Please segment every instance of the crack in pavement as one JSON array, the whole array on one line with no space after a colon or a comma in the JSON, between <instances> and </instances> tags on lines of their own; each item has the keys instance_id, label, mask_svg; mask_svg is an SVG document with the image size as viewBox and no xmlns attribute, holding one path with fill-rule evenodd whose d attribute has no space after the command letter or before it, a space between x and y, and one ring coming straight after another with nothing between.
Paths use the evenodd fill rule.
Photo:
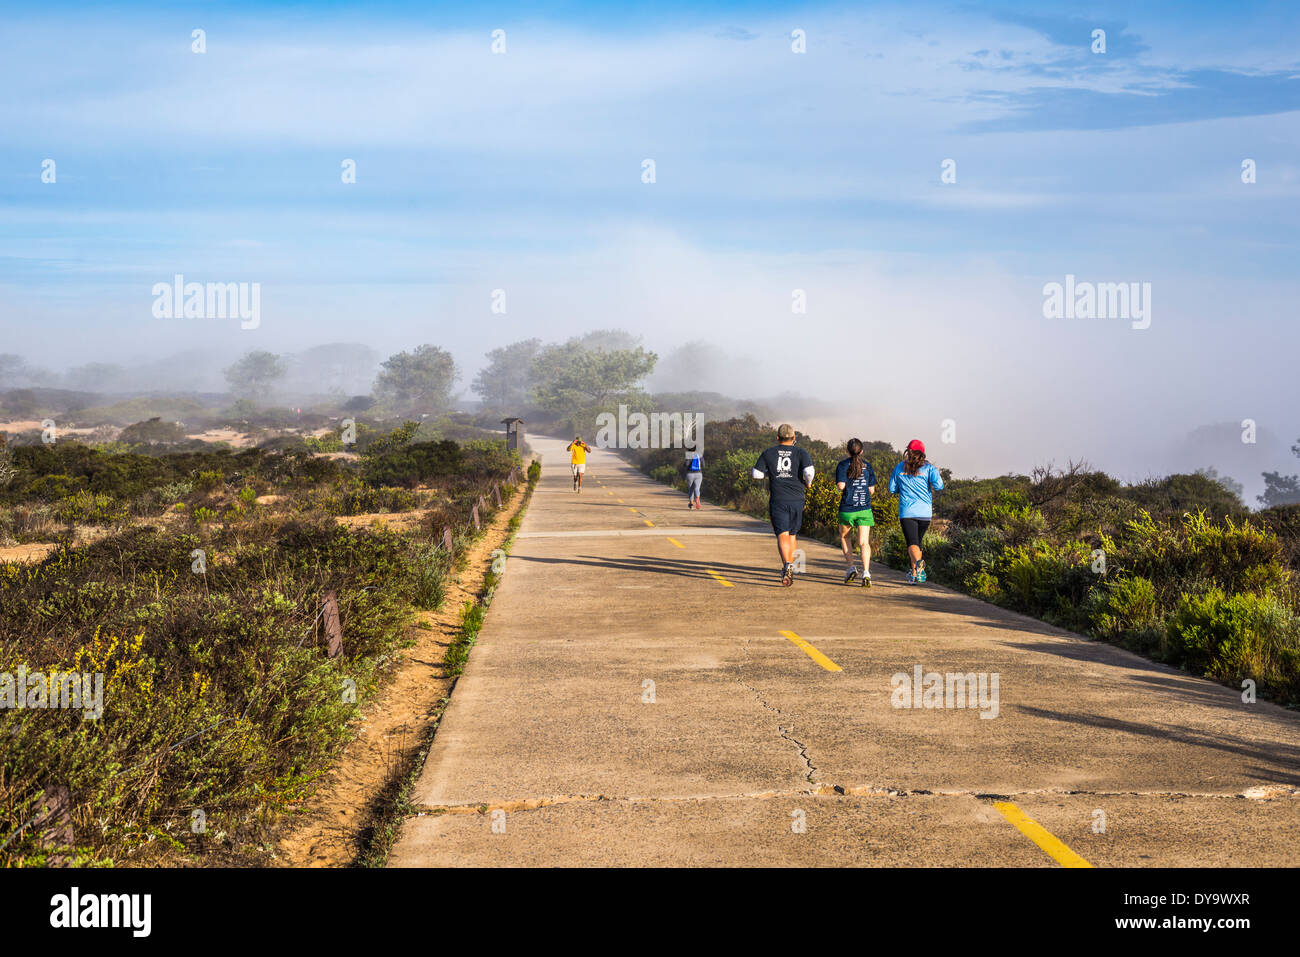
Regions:
<instances>
[{"instance_id":1,"label":"crack in pavement","mask_svg":"<svg viewBox=\"0 0 1300 957\"><path fill-rule=\"evenodd\" d=\"M751 641L750 637L746 636L743 649L744 657L737 668L737 682L750 691L758 702L766 709L783 718L785 713L779 708L770 705L758 690L744 681L741 675L750 658L749 646ZM812 777L818 769L812 763L808 755L807 746L796 739L793 735L795 729L793 723L788 729L778 721L777 726L782 738L795 745L798 750L800 757L807 769L805 779L810 783L816 784Z\"/></svg>"},{"instance_id":2,"label":"crack in pavement","mask_svg":"<svg viewBox=\"0 0 1300 957\"><path fill-rule=\"evenodd\" d=\"M803 797L967 797L979 800L1004 800L1040 796L1115 798L1167 797L1206 800L1253 800L1264 801L1282 798L1300 799L1300 789L1285 785L1260 785L1235 793L1168 791L1095 791L1066 788L1043 788L1006 792L993 792L977 790L945 790L909 789L883 785L846 786L822 784L809 788L783 789L716 795L651 796L592 794L558 795L552 797L485 803L438 805L416 805L416 817L431 814L460 814L485 813L491 810L524 811L575 803L677 803L736 800L766 800Z\"/></svg>"}]
</instances>

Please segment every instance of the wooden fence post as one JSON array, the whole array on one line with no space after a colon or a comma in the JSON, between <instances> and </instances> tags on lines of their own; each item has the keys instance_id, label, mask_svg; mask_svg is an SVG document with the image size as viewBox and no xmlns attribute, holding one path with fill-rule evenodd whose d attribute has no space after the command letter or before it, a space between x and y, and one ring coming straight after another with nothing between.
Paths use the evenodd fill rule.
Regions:
<instances>
[{"instance_id":1,"label":"wooden fence post","mask_svg":"<svg viewBox=\"0 0 1300 957\"><path fill-rule=\"evenodd\" d=\"M471 518L476 530L481 530L481 525L478 506L476 503L471 510Z\"/></svg>"},{"instance_id":2,"label":"wooden fence post","mask_svg":"<svg viewBox=\"0 0 1300 957\"><path fill-rule=\"evenodd\" d=\"M453 545L452 532L450 526L444 526L444 529L442 539L443 547L450 553L453 549Z\"/></svg>"},{"instance_id":3,"label":"wooden fence post","mask_svg":"<svg viewBox=\"0 0 1300 957\"><path fill-rule=\"evenodd\" d=\"M342 633L336 592L332 590L325 594L323 615L327 645L327 657L332 658L336 657L342 652Z\"/></svg>"},{"instance_id":4,"label":"wooden fence post","mask_svg":"<svg viewBox=\"0 0 1300 957\"><path fill-rule=\"evenodd\" d=\"M71 794L67 785L47 785L40 796L42 810L31 826L41 833L42 846L66 849L73 847L74 837L71 816ZM57 853L50 856L50 861L55 866L64 866L69 862L64 854Z\"/></svg>"}]
</instances>

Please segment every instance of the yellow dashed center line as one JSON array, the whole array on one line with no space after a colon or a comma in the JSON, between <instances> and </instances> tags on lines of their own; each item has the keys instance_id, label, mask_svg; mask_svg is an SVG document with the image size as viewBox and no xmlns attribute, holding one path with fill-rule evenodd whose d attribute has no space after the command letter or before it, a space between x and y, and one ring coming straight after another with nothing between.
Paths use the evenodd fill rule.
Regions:
<instances>
[{"instance_id":1,"label":"yellow dashed center line","mask_svg":"<svg viewBox=\"0 0 1300 957\"><path fill-rule=\"evenodd\" d=\"M726 587L734 587L734 585L721 576L719 573L711 569L706 569L709 575Z\"/></svg>"},{"instance_id":2,"label":"yellow dashed center line","mask_svg":"<svg viewBox=\"0 0 1300 957\"><path fill-rule=\"evenodd\" d=\"M668 541L678 548L685 548L685 546L674 538L668 537Z\"/></svg>"},{"instance_id":3,"label":"yellow dashed center line","mask_svg":"<svg viewBox=\"0 0 1300 957\"><path fill-rule=\"evenodd\" d=\"M643 521L646 525L650 527L654 527L654 523L647 519L643 519Z\"/></svg>"},{"instance_id":4,"label":"yellow dashed center line","mask_svg":"<svg viewBox=\"0 0 1300 957\"><path fill-rule=\"evenodd\" d=\"M1027 815L1015 803L1005 802L994 802L993 806L1014 826L1031 840L1050 857L1064 867L1077 868L1092 868L1092 865Z\"/></svg>"},{"instance_id":5,"label":"yellow dashed center line","mask_svg":"<svg viewBox=\"0 0 1300 957\"><path fill-rule=\"evenodd\" d=\"M617 498L616 501L621 504L624 504L624 500L620 498Z\"/></svg>"},{"instance_id":6,"label":"yellow dashed center line","mask_svg":"<svg viewBox=\"0 0 1300 957\"><path fill-rule=\"evenodd\" d=\"M828 671L838 672L842 670L839 666L806 641L792 631L782 630L780 634L792 642L823 668Z\"/></svg>"}]
</instances>

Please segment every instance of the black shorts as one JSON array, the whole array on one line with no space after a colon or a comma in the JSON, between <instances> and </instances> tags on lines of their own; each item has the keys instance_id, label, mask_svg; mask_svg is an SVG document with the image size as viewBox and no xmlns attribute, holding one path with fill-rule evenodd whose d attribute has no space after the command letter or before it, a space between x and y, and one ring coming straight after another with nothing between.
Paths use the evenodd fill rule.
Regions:
<instances>
[{"instance_id":1,"label":"black shorts","mask_svg":"<svg viewBox=\"0 0 1300 957\"><path fill-rule=\"evenodd\" d=\"M907 545L920 547L923 537L932 522L928 519L901 518L900 523Z\"/></svg>"},{"instance_id":2,"label":"black shorts","mask_svg":"<svg viewBox=\"0 0 1300 957\"><path fill-rule=\"evenodd\" d=\"M803 502L786 502L779 501L769 503L769 517L773 530L778 535L784 533L797 534L801 528L804 506Z\"/></svg>"}]
</instances>

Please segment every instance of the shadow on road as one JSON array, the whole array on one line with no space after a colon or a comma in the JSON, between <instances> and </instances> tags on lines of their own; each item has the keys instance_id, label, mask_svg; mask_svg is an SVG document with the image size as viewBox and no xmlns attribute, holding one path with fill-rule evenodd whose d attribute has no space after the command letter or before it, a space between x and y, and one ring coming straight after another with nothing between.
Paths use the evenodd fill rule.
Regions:
<instances>
[{"instance_id":1,"label":"shadow on road","mask_svg":"<svg viewBox=\"0 0 1300 957\"><path fill-rule=\"evenodd\" d=\"M1146 724L1093 714L1072 714L1021 705L1017 710L1029 716L1091 727L1108 731L1159 739L1169 742L1234 754L1249 760L1267 762L1273 761L1296 769L1297 773L1283 774L1281 781L1275 768L1252 768L1264 782L1294 786L1300 785L1300 745L1271 742L1265 747L1243 744L1240 739L1177 726Z\"/></svg>"}]
</instances>

